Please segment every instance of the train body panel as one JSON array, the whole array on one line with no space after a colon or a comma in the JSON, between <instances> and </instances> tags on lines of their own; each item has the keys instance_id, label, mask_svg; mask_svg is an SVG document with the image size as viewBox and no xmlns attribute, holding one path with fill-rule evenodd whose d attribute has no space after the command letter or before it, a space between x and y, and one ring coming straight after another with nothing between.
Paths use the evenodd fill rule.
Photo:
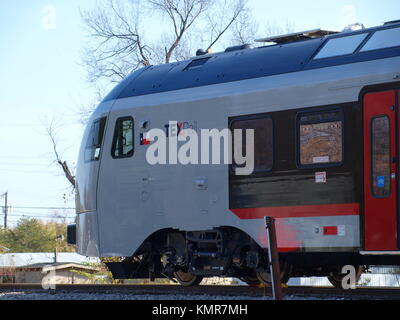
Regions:
<instances>
[{"instance_id":1,"label":"train body panel","mask_svg":"<svg viewBox=\"0 0 400 320\"><path fill-rule=\"evenodd\" d=\"M167 84L162 81L188 68L178 64L144 68L131 75L104 100L93 115L85 132L79 158L77 176L78 252L84 255L106 257L132 257L152 250L160 255L165 270L174 261L174 271L183 260L181 235L186 234L186 244L196 248L198 257L216 257L219 249L219 238L226 237L227 244L235 237L242 240L247 251L244 257L236 258L234 250L230 252L236 269L251 265L257 255L252 247L267 248L267 243L263 218L268 215L276 218L279 250L283 253L357 253L365 249L364 226L364 162L368 161L364 156L364 94L377 89L393 91L400 86L396 81L400 74L400 53L390 55L382 58L362 59L352 62L315 67L315 61L310 61L308 66L296 71L257 77L201 85ZM271 168L245 176L234 175L232 164L150 164L146 156L153 142L144 142L147 133L153 129L159 129L167 134L167 148L170 142L171 123L176 122L178 130L189 128L200 137L202 129L232 129L245 123L262 119L271 126ZM330 155L335 161L326 156L313 156L311 160L303 159L303 143L313 134L313 130L324 130L331 133L330 141L340 145L340 150ZM214 246L209 253L202 246L202 237L209 237ZM144 85L154 76L161 89L149 89ZM167 246L163 250L157 247L160 242L173 243L174 251ZM227 272L223 262L212 268ZM165 90L162 85L176 86L177 90ZM120 144L128 145L127 139L132 142L127 151ZM121 129L129 133L119 140ZM224 154L224 144L219 145L220 154ZM207 274L205 270L197 271L199 276ZM399 221L396 212L393 219ZM234 236L237 230L243 234Z\"/></svg>"},{"instance_id":2,"label":"train body panel","mask_svg":"<svg viewBox=\"0 0 400 320\"><path fill-rule=\"evenodd\" d=\"M94 257L98 257L101 255L99 246L100 242L99 240L98 223L99 225L97 211L89 211L81 213L77 216L77 230L85 230L85 232L77 232L77 252L82 255Z\"/></svg>"},{"instance_id":3,"label":"train body panel","mask_svg":"<svg viewBox=\"0 0 400 320\"><path fill-rule=\"evenodd\" d=\"M75 205L77 214L77 230L82 231L77 233L77 252L83 255L90 256L100 256L98 225L97 202L97 191L99 164L99 161L92 161L95 157L100 158L98 153L100 149L98 141L94 141L93 131L99 131L101 127L105 129L105 121L100 121L100 119L105 119L111 109L113 102L107 102L100 105L91 116L89 120L90 125L88 125L83 135L83 141L81 145L80 150L76 175ZM95 122L97 129L94 129Z\"/></svg>"},{"instance_id":4,"label":"train body panel","mask_svg":"<svg viewBox=\"0 0 400 320\"><path fill-rule=\"evenodd\" d=\"M93 161L95 157L99 159L99 154L95 153L100 151L100 147L95 145L94 131L98 132L101 124L104 129L105 127L105 122L100 123L100 119L105 119L111 109L113 102L107 102L99 105L90 118L88 122L89 123L84 132L80 149L78 160L79 165L77 166L76 179L76 197L75 195L76 212L79 213L96 211L97 205L96 191L99 166L99 161Z\"/></svg>"},{"instance_id":5,"label":"train body panel","mask_svg":"<svg viewBox=\"0 0 400 320\"><path fill-rule=\"evenodd\" d=\"M390 58L389 61L365 62L351 66L336 66L323 71L319 69L294 74L290 74L244 81L232 84L221 84L219 89L205 87L181 90L186 92L162 93L139 97L127 98L105 103L113 106L108 119L107 133L104 139L105 150L102 155L100 177L98 190L101 207L99 212L102 244L99 244L102 256L123 255L132 254L132 248L138 247L145 238L157 230L170 227L177 227L183 230L205 230L212 226L231 225L252 230L243 226L250 222L239 219L229 211L229 170L227 165L200 165L182 166L178 165L154 166L148 164L145 155L148 148L138 145L139 121L149 120L151 128L163 128L172 120L195 123L198 128L215 128L221 130L228 127L228 117L253 114L320 106L323 100L324 105L338 105L344 102L357 101L361 89L365 86L391 80L396 72L396 66L400 65L400 58ZM112 159L110 151L113 135L113 125L117 119L127 115L134 117L136 134L134 156L128 159ZM207 177L209 190L194 192L196 178ZM130 226L141 226L141 234L132 234ZM98 119L103 117L105 113L100 112L94 118ZM354 242L350 241L348 247L354 249ZM188 212L188 216L182 219L183 212ZM378 70L380 74L379 80L375 77ZM295 78L298 84L290 86L291 82L295 83ZM263 226L262 218L257 222ZM121 226L125 226L127 231L121 230ZM112 241L117 235L121 239ZM168 199L176 199L176 201L165 201ZM110 106L104 106L105 111ZM339 73L342 77L337 80Z\"/></svg>"}]
</instances>

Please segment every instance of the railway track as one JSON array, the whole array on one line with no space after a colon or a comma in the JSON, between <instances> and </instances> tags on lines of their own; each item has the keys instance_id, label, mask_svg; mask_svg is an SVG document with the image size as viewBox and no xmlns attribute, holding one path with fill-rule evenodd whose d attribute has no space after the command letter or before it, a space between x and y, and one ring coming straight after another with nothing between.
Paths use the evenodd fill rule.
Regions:
<instances>
[{"instance_id":1,"label":"railway track","mask_svg":"<svg viewBox=\"0 0 400 320\"><path fill-rule=\"evenodd\" d=\"M55 290L44 290L41 285L33 284L0 284L0 292L6 292L15 291L27 293L59 294L65 293L108 294L124 294L140 296L145 295L169 295L173 298L174 295L197 296L202 295L224 297L265 298L273 296L270 288L259 288L243 286L212 286L206 285L195 287L183 287L175 285L133 285L129 284L121 285L104 284L90 285L84 285L80 284L70 285L61 284L57 285ZM323 299L339 299L362 300L400 300L400 289L386 288L360 288L353 290L345 290L328 287L306 287L295 286L282 289L286 298L308 299L310 298Z\"/></svg>"}]
</instances>

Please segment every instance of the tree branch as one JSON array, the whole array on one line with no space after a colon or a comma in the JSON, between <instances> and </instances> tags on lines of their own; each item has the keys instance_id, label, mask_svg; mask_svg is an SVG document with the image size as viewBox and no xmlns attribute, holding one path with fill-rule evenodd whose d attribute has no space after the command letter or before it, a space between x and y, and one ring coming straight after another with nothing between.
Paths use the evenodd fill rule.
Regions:
<instances>
[{"instance_id":1,"label":"tree branch","mask_svg":"<svg viewBox=\"0 0 400 320\"><path fill-rule=\"evenodd\" d=\"M75 177L72 172L66 161L63 161L58 151L57 146L56 132L54 118L51 122L46 125L45 126L46 133L52 143L53 153L55 157L55 161L57 164L62 170L65 176L72 186L74 189L76 185L76 183Z\"/></svg>"},{"instance_id":2,"label":"tree branch","mask_svg":"<svg viewBox=\"0 0 400 320\"><path fill-rule=\"evenodd\" d=\"M206 50L207 51L213 47L220 39L238 18L246 9L247 0L234 0L232 1L225 1L223 12L222 16L217 17L217 22L214 15L208 15L209 22L212 27L211 30L211 39L209 44ZM233 6L233 10L228 21L224 20L227 10L225 10L225 7L232 7ZM212 34L217 33L214 35Z\"/></svg>"}]
</instances>

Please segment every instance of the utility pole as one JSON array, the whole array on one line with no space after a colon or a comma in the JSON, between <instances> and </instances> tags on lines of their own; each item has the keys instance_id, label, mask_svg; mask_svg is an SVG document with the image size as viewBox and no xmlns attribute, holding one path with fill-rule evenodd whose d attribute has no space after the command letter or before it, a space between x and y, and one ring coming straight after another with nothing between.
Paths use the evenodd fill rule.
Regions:
<instances>
[{"instance_id":1,"label":"utility pole","mask_svg":"<svg viewBox=\"0 0 400 320\"><path fill-rule=\"evenodd\" d=\"M8 207L8 191L3 195L4 197L4 215L5 213L4 220L4 230L7 229L7 223Z\"/></svg>"}]
</instances>

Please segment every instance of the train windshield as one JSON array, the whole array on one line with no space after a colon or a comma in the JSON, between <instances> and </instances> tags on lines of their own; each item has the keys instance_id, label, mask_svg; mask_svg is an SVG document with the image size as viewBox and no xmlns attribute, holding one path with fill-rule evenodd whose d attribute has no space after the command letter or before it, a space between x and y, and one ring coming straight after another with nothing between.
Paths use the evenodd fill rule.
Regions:
<instances>
[{"instance_id":1,"label":"train windshield","mask_svg":"<svg viewBox=\"0 0 400 320\"><path fill-rule=\"evenodd\" d=\"M104 117L93 122L88 137L85 150L85 160L86 162L91 161L96 161L100 159L100 154L102 142L104 134L105 127L106 121L106 117Z\"/></svg>"}]
</instances>

